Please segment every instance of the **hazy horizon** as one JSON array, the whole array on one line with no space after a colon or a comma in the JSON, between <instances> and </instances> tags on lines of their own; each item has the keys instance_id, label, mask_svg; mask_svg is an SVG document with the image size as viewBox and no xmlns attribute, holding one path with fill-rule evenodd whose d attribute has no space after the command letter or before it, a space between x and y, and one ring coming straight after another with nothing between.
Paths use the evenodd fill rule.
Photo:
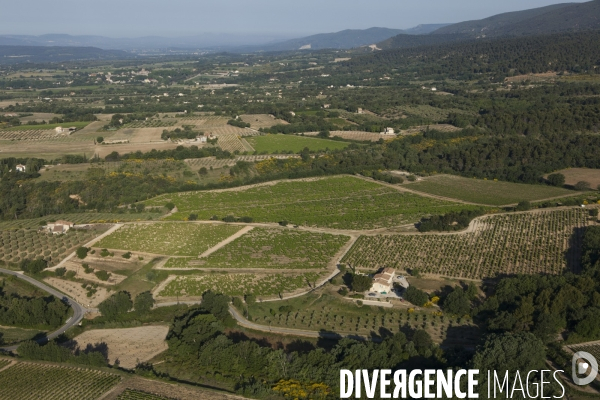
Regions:
<instances>
[{"instance_id":1,"label":"hazy horizon","mask_svg":"<svg viewBox=\"0 0 600 400\"><path fill-rule=\"evenodd\" d=\"M39 0L23 0L5 4L0 15L0 35L33 35L54 34L91 35L115 38L134 38L148 36L177 37L215 34L244 35L274 40L340 31L347 29L363 29L377 27L407 29L420 24L453 23L484 18L501 13L541 7L566 2L547 0L507 1L490 3L473 0L463 0L452 2L441 0L425 0L418 3L394 2L387 0L374 0L368 4L356 1L346 1L341 8L338 2L307 0L301 5L287 1L261 0L231 0L225 3L184 0L173 0L166 4L150 0L146 1L132 0L125 3L113 0L91 4L87 1L61 0L50 2ZM574 1L570 3L581 3L585 1Z\"/></svg>"}]
</instances>

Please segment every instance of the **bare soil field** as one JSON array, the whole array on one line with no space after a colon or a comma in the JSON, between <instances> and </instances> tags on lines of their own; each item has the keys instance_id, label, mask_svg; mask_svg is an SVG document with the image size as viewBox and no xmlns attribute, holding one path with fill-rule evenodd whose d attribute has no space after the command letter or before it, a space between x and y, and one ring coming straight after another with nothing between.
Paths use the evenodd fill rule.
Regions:
<instances>
[{"instance_id":1,"label":"bare soil field","mask_svg":"<svg viewBox=\"0 0 600 400\"><path fill-rule=\"evenodd\" d=\"M45 282L71 297L76 301L86 307L95 307L107 298L109 295L108 291L104 288L100 286L96 289L96 293L89 297L87 297L87 290L83 288L81 283L51 277L43 279Z\"/></svg>"},{"instance_id":2,"label":"bare soil field","mask_svg":"<svg viewBox=\"0 0 600 400\"><path fill-rule=\"evenodd\" d=\"M93 148L93 151L97 153L100 157L104 157L114 151L124 154L138 151L147 152L151 151L152 149L161 150L174 149L181 144L162 141L161 142L147 143L131 143L111 145L98 145Z\"/></svg>"},{"instance_id":3,"label":"bare soil field","mask_svg":"<svg viewBox=\"0 0 600 400\"><path fill-rule=\"evenodd\" d=\"M565 183L568 185L574 185L581 181L585 181L589 183L593 189L597 188L600 183L600 169L574 168L554 172L559 173L565 175ZM548 174L543 177L547 178Z\"/></svg>"},{"instance_id":4,"label":"bare soil field","mask_svg":"<svg viewBox=\"0 0 600 400\"><path fill-rule=\"evenodd\" d=\"M130 143L164 142L161 138L161 134L165 128L145 127L147 128L125 128L118 131L110 137L110 140L129 140Z\"/></svg>"},{"instance_id":5,"label":"bare soil field","mask_svg":"<svg viewBox=\"0 0 600 400\"><path fill-rule=\"evenodd\" d=\"M551 79L557 77L557 72L547 72L545 73L531 74L523 75L519 75L505 78L505 82L520 82L528 80L531 81L539 81Z\"/></svg>"},{"instance_id":6,"label":"bare soil field","mask_svg":"<svg viewBox=\"0 0 600 400\"><path fill-rule=\"evenodd\" d=\"M143 362L147 361L166 350L168 346L165 340L169 327L165 325L147 326L132 328L91 330L85 332L74 339L79 344L80 348L85 348L87 344L106 343L108 346L108 358L110 363L114 364L117 359L121 367L130 369L135 367L138 362Z\"/></svg>"}]
</instances>

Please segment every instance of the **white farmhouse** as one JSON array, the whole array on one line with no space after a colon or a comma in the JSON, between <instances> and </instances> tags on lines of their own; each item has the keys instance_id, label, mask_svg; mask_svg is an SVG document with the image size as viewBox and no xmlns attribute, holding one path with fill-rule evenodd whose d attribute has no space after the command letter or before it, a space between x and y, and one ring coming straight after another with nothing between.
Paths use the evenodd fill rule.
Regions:
<instances>
[{"instance_id":1,"label":"white farmhouse","mask_svg":"<svg viewBox=\"0 0 600 400\"><path fill-rule=\"evenodd\" d=\"M390 268L385 268L382 272L375 275L373 280L373 284L370 290L372 292L376 292L382 294L387 294L391 292L393 288L393 284L394 278L396 273L394 269Z\"/></svg>"}]
</instances>

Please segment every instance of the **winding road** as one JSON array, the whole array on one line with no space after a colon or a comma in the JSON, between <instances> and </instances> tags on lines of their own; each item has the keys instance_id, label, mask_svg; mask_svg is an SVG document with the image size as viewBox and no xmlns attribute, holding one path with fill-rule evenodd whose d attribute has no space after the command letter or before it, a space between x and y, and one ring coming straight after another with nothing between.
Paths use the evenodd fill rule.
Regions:
<instances>
[{"instance_id":1,"label":"winding road","mask_svg":"<svg viewBox=\"0 0 600 400\"><path fill-rule=\"evenodd\" d=\"M70 328L78 324L82 319L87 310L82 306L70 298L56 290L30 277L19 272L4 269L0 268L0 273L16 276L17 278L22 279L40 289L45 291L58 298L66 302L74 311L73 316L67 320L66 324L57 330L38 340L38 342L43 342L54 339L65 332ZM9 351L14 351L18 348L17 344L12 346L4 347L0 347L0 350Z\"/></svg>"}]
</instances>

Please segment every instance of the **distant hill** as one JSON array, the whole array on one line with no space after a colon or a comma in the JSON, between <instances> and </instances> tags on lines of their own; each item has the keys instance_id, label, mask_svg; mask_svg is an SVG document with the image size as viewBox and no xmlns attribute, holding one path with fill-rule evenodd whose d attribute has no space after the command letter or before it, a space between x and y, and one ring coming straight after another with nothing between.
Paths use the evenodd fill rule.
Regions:
<instances>
[{"instance_id":1,"label":"distant hill","mask_svg":"<svg viewBox=\"0 0 600 400\"><path fill-rule=\"evenodd\" d=\"M131 54L124 51L116 50L105 50L93 47L76 47L54 46L28 46L0 45L0 64L10 64L31 62L32 63L55 62L78 60L90 60L119 59L132 58Z\"/></svg>"},{"instance_id":2,"label":"distant hill","mask_svg":"<svg viewBox=\"0 0 600 400\"><path fill-rule=\"evenodd\" d=\"M565 3L527 10L500 14L484 19L463 22L445 26L427 33L416 35L408 35L408 30L395 36L376 44L380 49L407 48L487 38L526 36L584 31L591 30L600 30L600 0L595 0L584 3Z\"/></svg>"},{"instance_id":3,"label":"distant hill","mask_svg":"<svg viewBox=\"0 0 600 400\"><path fill-rule=\"evenodd\" d=\"M434 31L431 35L446 35L450 34L474 37L528 36L533 35L566 32L571 32L600 29L600 0L595 0L584 3L566 3L522 11L513 12L501 14L480 20L462 22L444 27Z\"/></svg>"},{"instance_id":4,"label":"distant hill","mask_svg":"<svg viewBox=\"0 0 600 400\"><path fill-rule=\"evenodd\" d=\"M423 35L428 34L441 28L442 28L452 24L421 24L409 29L405 29L403 33L414 35Z\"/></svg>"},{"instance_id":5,"label":"distant hill","mask_svg":"<svg viewBox=\"0 0 600 400\"><path fill-rule=\"evenodd\" d=\"M260 46L256 46L254 50L271 51L286 51L293 50L310 49L314 50L331 48L332 49L348 49L377 43L404 32L398 29L378 28L370 28L363 30L344 30L339 32L331 33L319 34L297 39L288 40L283 42Z\"/></svg>"}]
</instances>

